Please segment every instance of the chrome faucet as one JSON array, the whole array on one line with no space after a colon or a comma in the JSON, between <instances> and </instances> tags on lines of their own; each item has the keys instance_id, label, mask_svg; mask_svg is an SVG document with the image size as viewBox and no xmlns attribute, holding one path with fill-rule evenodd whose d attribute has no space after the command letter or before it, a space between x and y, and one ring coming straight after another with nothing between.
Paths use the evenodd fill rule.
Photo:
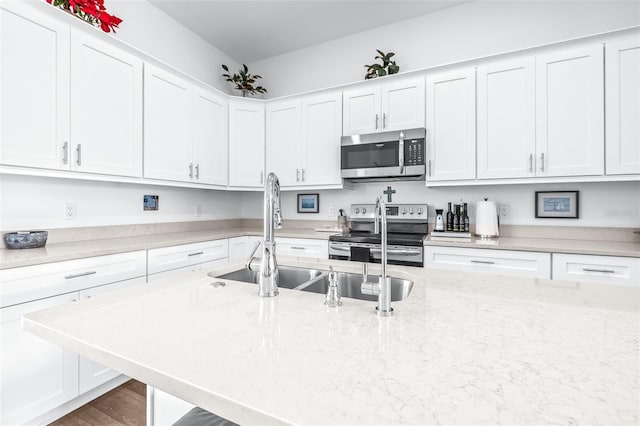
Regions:
<instances>
[{"instance_id":1,"label":"chrome faucet","mask_svg":"<svg viewBox=\"0 0 640 426\"><path fill-rule=\"evenodd\" d=\"M265 183L264 200L264 233L263 240L255 245L246 266L250 270L255 253L260 245L262 245L262 255L258 280L259 288L259 296L266 297L278 296L279 272L276 257L276 246L274 230L283 228L283 219L281 214L280 193L280 189L278 177L272 172L268 175Z\"/></svg>"},{"instance_id":2,"label":"chrome faucet","mask_svg":"<svg viewBox=\"0 0 640 426\"><path fill-rule=\"evenodd\" d=\"M374 211L374 233L381 233L381 273L377 284L366 281L366 269L363 267L363 282L361 286L361 292L365 294L378 295L378 304L376 308L378 316L391 316L393 313L393 309L391 306L391 293L390 282L387 273L387 221L386 206L382 197L380 195L376 200Z\"/></svg>"}]
</instances>

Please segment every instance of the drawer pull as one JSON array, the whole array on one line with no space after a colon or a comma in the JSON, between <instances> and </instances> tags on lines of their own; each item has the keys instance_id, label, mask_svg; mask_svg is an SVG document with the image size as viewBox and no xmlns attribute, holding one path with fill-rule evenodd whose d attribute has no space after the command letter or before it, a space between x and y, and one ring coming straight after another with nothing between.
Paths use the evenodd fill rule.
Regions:
<instances>
[{"instance_id":1,"label":"drawer pull","mask_svg":"<svg viewBox=\"0 0 640 426\"><path fill-rule=\"evenodd\" d=\"M292 246L289 248L296 250L303 250L307 249L305 247L297 246Z\"/></svg>"},{"instance_id":2,"label":"drawer pull","mask_svg":"<svg viewBox=\"0 0 640 426\"><path fill-rule=\"evenodd\" d=\"M492 261L470 260L470 261L471 263L475 263L482 264L492 265L496 263Z\"/></svg>"},{"instance_id":3,"label":"drawer pull","mask_svg":"<svg viewBox=\"0 0 640 426\"><path fill-rule=\"evenodd\" d=\"M201 252L197 252L188 254L189 257L196 256L204 254L204 252L200 251Z\"/></svg>"},{"instance_id":4,"label":"drawer pull","mask_svg":"<svg viewBox=\"0 0 640 426\"><path fill-rule=\"evenodd\" d=\"M581 269L585 272L591 272L610 273L615 273L615 271L614 270L602 269L584 268Z\"/></svg>"},{"instance_id":5,"label":"drawer pull","mask_svg":"<svg viewBox=\"0 0 640 426\"><path fill-rule=\"evenodd\" d=\"M86 272L77 274L69 275L65 276L65 279L72 279L85 276L92 275L96 274L96 271L89 271L91 272Z\"/></svg>"}]
</instances>

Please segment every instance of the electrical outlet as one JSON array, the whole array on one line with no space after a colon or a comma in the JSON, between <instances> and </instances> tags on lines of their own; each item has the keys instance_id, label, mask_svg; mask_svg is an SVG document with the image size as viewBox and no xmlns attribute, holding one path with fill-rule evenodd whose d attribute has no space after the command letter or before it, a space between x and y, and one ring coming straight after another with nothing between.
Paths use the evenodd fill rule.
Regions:
<instances>
[{"instance_id":1,"label":"electrical outlet","mask_svg":"<svg viewBox=\"0 0 640 426\"><path fill-rule=\"evenodd\" d=\"M195 207L195 216L197 217L201 217L203 213L203 208L201 204L196 204Z\"/></svg>"},{"instance_id":2,"label":"electrical outlet","mask_svg":"<svg viewBox=\"0 0 640 426\"><path fill-rule=\"evenodd\" d=\"M500 205L499 206L499 216L501 220L509 220L510 218L510 205L502 204Z\"/></svg>"},{"instance_id":3,"label":"electrical outlet","mask_svg":"<svg viewBox=\"0 0 640 426\"><path fill-rule=\"evenodd\" d=\"M328 209L328 216L330 217L334 217L335 215L335 208L334 206L330 206Z\"/></svg>"},{"instance_id":4,"label":"electrical outlet","mask_svg":"<svg viewBox=\"0 0 640 426\"><path fill-rule=\"evenodd\" d=\"M64 220L73 220L77 219L77 212L76 203L70 202L66 202L64 205Z\"/></svg>"}]
</instances>

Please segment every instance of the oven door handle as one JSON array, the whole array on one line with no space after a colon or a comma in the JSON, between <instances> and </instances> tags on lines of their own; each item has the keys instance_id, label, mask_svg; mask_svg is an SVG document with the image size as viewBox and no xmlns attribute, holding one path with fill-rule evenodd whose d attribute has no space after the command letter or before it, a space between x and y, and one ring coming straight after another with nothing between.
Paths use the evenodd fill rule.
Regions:
<instances>
[{"instance_id":1,"label":"oven door handle","mask_svg":"<svg viewBox=\"0 0 640 426\"><path fill-rule=\"evenodd\" d=\"M350 251L350 247L334 246L330 246L331 251L332 250L341 251Z\"/></svg>"},{"instance_id":2,"label":"oven door handle","mask_svg":"<svg viewBox=\"0 0 640 426\"><path fill-rule=\"evenodd\" d=\"M399 170L400 175L404 175L405 174L404 169L404 141L405 137L404 132L401 131L399 137L399 164L400 172Z\"/></svg>"},{"instance_id":3,"label":"oven door handle","mask_svg":"<svg viewBox=\"0 0 640 426\"><path fill-rule=\"evenodd\" d=\"M393 249L387 249L387 254L403 254L416 255L420 255L420 251L418 250L413 250ZM380 249L373 249L374 248L370 249L371 254L372 253L380 253L383 251Z\"/></svg>"}]
</instances>

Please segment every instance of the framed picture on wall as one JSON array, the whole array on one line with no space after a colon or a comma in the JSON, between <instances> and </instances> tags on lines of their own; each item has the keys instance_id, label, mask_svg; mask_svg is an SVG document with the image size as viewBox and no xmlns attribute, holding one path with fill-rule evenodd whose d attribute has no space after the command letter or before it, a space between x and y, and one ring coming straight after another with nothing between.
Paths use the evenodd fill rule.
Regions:
<instances>
[{"instance_id":1,"label":"framed picture on wall","mask_svg":"<svg viewBox=\"0 0 640 426\"><path fill-rule=\"evenodd\" d=\"M535 191L535 218L554 218L579 219L579 191Z\"/></svg>"},{"instance_id":2,"label":"framed picture on wall","mask_svg":"<svg viewBox=\"0 0 640 426\"><path fill-rule=\"evenodd\" d=\"M319 193L313 194L297 194L297 213L319 213Z\"/></svg>"}]
</instances>

